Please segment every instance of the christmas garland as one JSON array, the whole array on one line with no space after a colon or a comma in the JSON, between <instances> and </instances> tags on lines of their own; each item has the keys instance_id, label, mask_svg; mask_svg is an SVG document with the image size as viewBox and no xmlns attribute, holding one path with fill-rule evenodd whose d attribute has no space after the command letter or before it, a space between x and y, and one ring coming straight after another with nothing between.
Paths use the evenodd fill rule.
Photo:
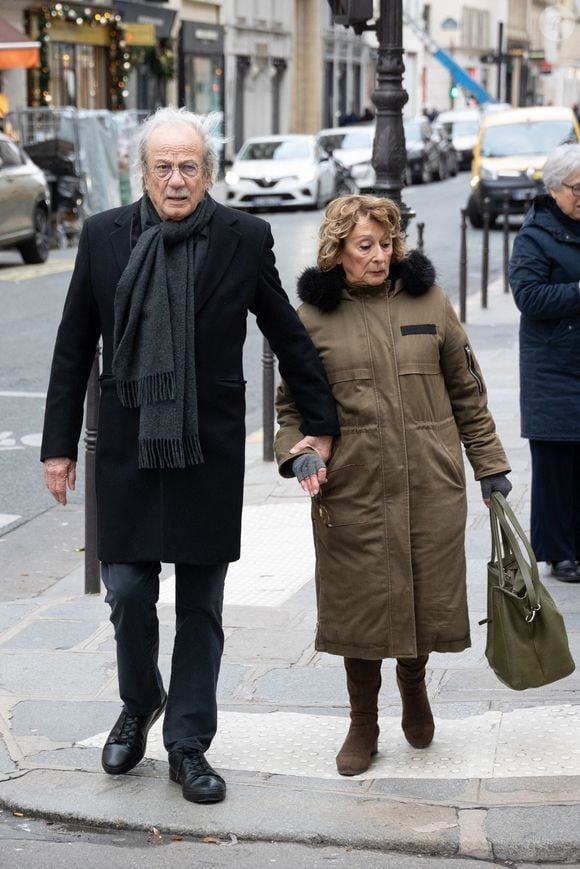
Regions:
<instances>
[{"instance_id":1,"label":"christmas garland","mask_svg":"<svg viewBox=\"0 0 580 869\"><path fill-rule=\"evenodd\" d=\"M48 63L48 45L50 41L50 31L53 23L62 22L79 26L109 27L109 48L111 85L110 92L112 109L123 109L128 95L126 81L131 69L131 55L126 45L124 28L120 14L108 10L83 8L63 3L57 3L53 5L43 5L38 9L28 11L29 25L31 14L36 16L38 32L37 38L40 43L40 67L38 73L38 87L35 99L41 107L52 105L52 96L50 92L50 71Z\"/></svg>"}]
</instances>

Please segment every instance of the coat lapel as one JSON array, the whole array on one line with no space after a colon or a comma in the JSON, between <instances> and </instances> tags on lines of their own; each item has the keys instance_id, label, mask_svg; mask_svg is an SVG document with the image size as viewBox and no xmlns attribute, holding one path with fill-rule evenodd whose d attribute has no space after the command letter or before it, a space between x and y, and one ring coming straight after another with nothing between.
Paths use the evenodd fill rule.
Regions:
<instances>
[{"instance_id":1,"label":"coat lapel","mask_svg":"<svg viewBox=\"0 0 580 869\"><path fill-rule=\"evenodd\" d=\"M201 269L200 274L195 286L195 310L197 314L217 287L230 264L241 237L241 232L234 226L238 221L238 217L233 210L218 204L210 225L210 237L206 260Z\"/></svg>"},{"instance_id":2,"label":"coat lapel","mask_svg":"<svg viewBox=\"0 0 580 869\"><path fill-rule=\"evenodd\" d=\"M117 265L121 275L126 266L130 256L132 248L132 228L134 225L134 221L139 219L139 214L140 200L123 210L115 220L114 228L110 235L110 241L112 245Z\"/></svg>"},{"instance_id":3,"label":"coat lapel","mask_svg":"<svg viewBox=\"0 0 580 869\"><path fill-rule=\"evenodd\" d=\"M235 226L239 219L234 211L218 204L210 228L210 236L207 255L195 287L195 310L197 314L217 287L230 264L242 235ZM109 236L120 275L124 270L131 255L133 230L135 226L134 221L139 219L139 201L125 210L116 218L114 228Z\"/></svg>"}]
</instances>

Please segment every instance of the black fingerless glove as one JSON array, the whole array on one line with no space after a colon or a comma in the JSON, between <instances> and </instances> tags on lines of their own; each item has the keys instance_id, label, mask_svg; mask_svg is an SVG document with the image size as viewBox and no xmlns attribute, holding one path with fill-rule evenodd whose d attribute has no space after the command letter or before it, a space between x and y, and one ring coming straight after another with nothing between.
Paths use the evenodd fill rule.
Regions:
<instances>
[{"instance_id":1,"label":"black fingerless glove","mask_svg":"<svg viewBox=\"0 0 580 869\"><path fill-rule=\"evenodd\" d=\"M482 497L485 500L489 500L492 492L497 491L507 498L512 489L512 485L505 474L501 473L488 476L481 478L480 482Z\"/></svg>"},{"instance_id":2,"label":"black fingerless glove","mask_svg":"<svg viewBox=\"0 0 580 869\"><path fill-rule=\"evenodd\" d=\"M318 470L324 468L325 464L317 453L299 455L292 463L292 470L298 481L301 481L310 475L317 474Z\"/></svg>"}]
</instances>

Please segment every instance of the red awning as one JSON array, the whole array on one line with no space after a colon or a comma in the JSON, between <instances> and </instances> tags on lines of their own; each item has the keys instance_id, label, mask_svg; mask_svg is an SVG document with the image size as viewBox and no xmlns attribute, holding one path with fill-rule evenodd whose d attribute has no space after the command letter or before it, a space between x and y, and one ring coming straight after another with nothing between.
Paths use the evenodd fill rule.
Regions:
<instances>
[{"instance_id":1,"label":"red awning","mask_svg":"<svg viewBox=\"0 0 580 869\"><path fill-rule=\"evenodd\" d=\"M34 68L40 66L39 42L34 41L3 18L0 18L0 70L14 68Z\"/></svg>"}]
</instances>

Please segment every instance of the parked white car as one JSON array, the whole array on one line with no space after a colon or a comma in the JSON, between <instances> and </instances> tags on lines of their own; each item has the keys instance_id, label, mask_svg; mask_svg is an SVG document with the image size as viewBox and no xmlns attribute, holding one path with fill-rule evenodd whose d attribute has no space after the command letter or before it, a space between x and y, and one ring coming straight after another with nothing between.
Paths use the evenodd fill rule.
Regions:
<instances>
[{"instance_id":1,"label":"parked white car","mask_svg":"<svg viewBox=\"0 0 580 869\"><path fill-rule=\"evenodd\" d=\"M374 189L375 181L375 171L372 165L373 142L375 129L374 125L355 125L349 126L323 129L318 133L317 138L320 146L349 171L360 193L370 192Z\"/></svg>"},{"instance_id":2,"label":"parked white car","mask_svg":"<svg viewBox=\"0 0 580 869\"><path fill-rule=\"evenodd\" d=\"M321 148L313 135L273 135L249 138L243 145L226 175L226 204L236 208L245 209L292 207L322 208L333 198L335 186L335 167L328 155Z\"/></svg>"}]
</instances>

